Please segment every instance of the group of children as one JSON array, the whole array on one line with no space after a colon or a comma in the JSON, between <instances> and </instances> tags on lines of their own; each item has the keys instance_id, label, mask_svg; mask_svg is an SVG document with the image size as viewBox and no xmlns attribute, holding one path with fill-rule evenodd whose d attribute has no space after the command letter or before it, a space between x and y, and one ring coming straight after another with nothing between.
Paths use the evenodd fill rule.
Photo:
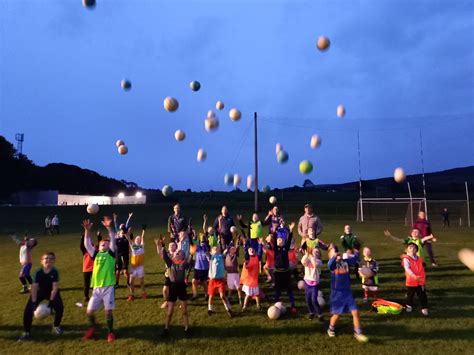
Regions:
<instances>
[{"instance_id":1,"label":"group of children","mask_svg":"<svg viewBox=\"0 0 474 355\"><path fill-rule=\"evenodd\" d=\"M248 225L243 222L241 216L236 216L242 228L238 234L234 231L232 240L224 240L212 226L207 226L207 216L204 215L203 232L198 234L190 225L171 240L166 249L164 234L155 240L156 249L166 266L163 293L165 300L161 308L167 308L163 336L168 335L175 304L180 301L185 333L189 335L189 326L187 284L193 269L191 301L198 297L199 286L203 287L208 306L208 316L214 315L214 299L217 291L227 314L233 316L231 293L235 291L242 311L246 311L253 299L258 310L262 309L261 302L264 295L259 286L259 275L263 268L268 284L274 288L273 302L279 302L282 292L286 292L293 314L297 313L293 289L293 278L298 275L298 263L302 263L304 288L309 318L324 321L322 308L318 301L322 265L321 250L326 250L329 258L328 267L331 273L330 317L328 335L334 338L337 320L343 313L352 313L355 338L362 343L368 340L361 330L358 310L350 287L350 270L354 268L364 290L364 302L368 301L370 291L375 300L378 287L378 264L367 247L363 248L361 261L359 254L362 245L347 224L344 228L344 233L340 238L343 254L334 243L327 244L320 240L311 226L298 247L293 236L294 223L286 226L284 219L280 217L276 226L272 226L273 232L264 238L262 224L259 220L258 213L254 213ZM116 216L103 218L102 225L108 230L108 238L103 239L98 231L97 244L93 243L91 234L92 223L85 219L82 224L84 230L81 240L81 250L83 254L84 294L90 326L83 338L92 339L96 331L95 312L104 306L106 316L109 342L113 342L115 338L113 327L113 311L115 307L115 293L121 273L125 276L130 291L128 302L135 299L135 280L139 281L143 298L147 298L144 282L144 236L147 225L142 225L142 233L134 239L130 226L131 213L126 223L118 226ZM28 282L31 288L31 295L24 312L24 333L19 340L29 340L34 310L42 300L48 300L48 305L55 314L53 332L58 335L63 333L60 325L64 307L59 293L59 275L54 266L55 256L51 251L41 256L42 267L37 271L33 280L30 275L31 265L31 252L37 243L35 239L26 237L23 241L14 238L20 246L20 253L22 293L29 293ZM415 293L419 297L423 314L428 315L423 256L423 243L427 240L436 240L433 236L421 238L414 228L410 236L405 241L392 236L389 231L384 231L387 236L407 244L406 251L402 258L402 266L405 270L407 293L406 311L411 312ZM243 252L244 260L241 271L239 267L240 248ZM262 258L265 253L266 259L262 269ZM131 272L127 273L130 260ZM370 272L361 272L363 268ZM91 286L93 290L89 299Z\"/></svg>"}]
</instances>

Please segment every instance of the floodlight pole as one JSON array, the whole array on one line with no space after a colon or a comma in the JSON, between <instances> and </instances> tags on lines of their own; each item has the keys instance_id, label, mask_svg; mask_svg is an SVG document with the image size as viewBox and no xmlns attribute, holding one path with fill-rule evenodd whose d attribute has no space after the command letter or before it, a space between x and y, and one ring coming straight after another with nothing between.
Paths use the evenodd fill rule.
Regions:
<instances>
[{"instance_id":1,"label":"floodlight pole","mask_svg":"<svg viewBox=\"0 0 474 355\"><path fill-rule=\"evenodd\" d=\"M254 181L254 206L255 212L258 212L258 159L258 152L257 127L257 112L254 112L254 164L255 162L254 173L255 176Z\"/></svg>"},{"instance_id":2,"label":"floodlight pole","mask_svg":"<svg viewBox=\"0 0 474 355\"><path fill-rule=\"evenodd\" d=\"M422 180L423 188L424 200L425 214L427 220L428 218L427 202L426 191L425 179L424 162L423 148L422 139L422 133L421 129L419 129L420 143L420 154L421 158L422 174Z\"/></svg>"},{"instance_id":3,"label":"floodlight pole","mask_svg":"<svg viewBox=\"0 0 474 355\"><path fill-rule=\"evenodd\" d=\"M414 223L413 218L413 207L412 194L410 184L408 181L407 184L409 193L410 201L410 209L411 217L410 215L411 221L411 225L412 227ZM426 199L425 200L426 202Z\"/></svg>"},{"instance_id":4,"label":"floodlight pole","mask_svg":"<svg viewBox=\"0 0 474 355\"><path fill-rule=\"evenodd\" d=\"M472 226L471 225L470 220L470 213L469 198L468 185L466 180L465 182L466 193L467 209L467 219L468 227Z\"/></svg>"},{"instance_id":5,"label":"floodlight pole","mask_svg":"<svg viewBox=\"0 0 474 355\"><path fill-rule=\"evenodd\" d=\"M359 192L360 214L360 218L361 222L364 222L363 203L362 200L362 189L361 170L361 161L360 148L360 144L359 129L357 132L358 153L358 160L359 180Z\"/></svg>"}]
</instances>

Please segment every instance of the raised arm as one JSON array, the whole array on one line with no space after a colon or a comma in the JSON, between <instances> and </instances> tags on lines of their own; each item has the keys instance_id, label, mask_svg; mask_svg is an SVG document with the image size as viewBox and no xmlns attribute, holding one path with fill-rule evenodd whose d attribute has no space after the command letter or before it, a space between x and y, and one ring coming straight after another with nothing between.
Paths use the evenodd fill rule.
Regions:
<instances>
[{"instance_id":1,"label":"raised arm","mask_svg":"<svg viewBox=\"0 0 474 355\"><path fill-rule=\"evenodd\" d=\"M80 243L80 249L83 255L85 255L87 253L87 249L85 248L84 241L85 237L84 239L84 232L81 236Z\"/></svg>"},{"instance_id":2,"label":"raised arm","mask_svg":"<svg viewBox=\"0 0 474 355\"><path fill-rule=\"evenodd\" d=\"M91 229L93 225L94 224L87 219L82 222L82 225L84 229L84 247L88 254L92 257L94 257L96 253L96 251L92 244L91 237Z\"/></svg>"},{"instance_id":3,"label":"raised arm","mask_svg":"<svg viewBox=\"0 0 474 355\"><path fill-rule=\"evenodd\" d=\"M128 229L130 222L133 216L133 212L130 212L128 216L128 218L125 224L125 228Z\"/></svg>"},{"instance_id":4,"label":"raised arm","mask_svg":"<svg viewBox=\"0 0 474 355\"><path fill-rule=\"evenodd\" d=\"M147 226L148 225L144 224L142 226L141 241L141 245L144 246L144 239L145 233Z\"/></svg>"},{"instance_id":5,"label":"raised arm","mask_svg":"<svg viewBox=\"0 0 474 355\"><path fill-rule=\"evenodd\" d=\"M263 254L263 238L259 238L258 249L257 254L259 261L261 261Z\"/></svg>"},{"instance_id":6,"label":"raised arm","mask_svg":"<svg viewBox=\"0 0 474 355\"><path fill-rule=\"evenodd\" d=\"M427 241L431 240L433 240L431 241L436 242L436 238L431 234L427 236L422 238L421 240L423 244L424 243Z\"/></svg>"},{"instance_id":7,"label":"raised arm","mask_svg":"<svg viewBox=\"0 0 474 355\"><path fill-rule=\"evenodd\" d=\"M102 225L108 230L110 242L109 240L110 250L114 254L115 253L116 249L116 232L114 227L112 223L112 219L108 216L104 216L102 221Z\"/></svg>"},{"instance_id":8,"label":"raised arm","mask_svg":"<svg viewBox=\"0 0 474 355\"><path fill-rule=\"evenodd\" d=\"M398 238L392 235L389 231L390 230L384 230L384 234L387 238L388 237L397 242L404 243L405 241L404 239Z\"/></svg>"},{"instance_id":9,"label":"raised arm","mask_svg":"<svg viewBox=\"0 0 474 355\"><path fill-rule=\"evenodd\" d=\"M120 229L118 227L117 221L118 215L115 213L113 213L113 218L115 229L116 230Z\"/></svg>"}]
</instances>

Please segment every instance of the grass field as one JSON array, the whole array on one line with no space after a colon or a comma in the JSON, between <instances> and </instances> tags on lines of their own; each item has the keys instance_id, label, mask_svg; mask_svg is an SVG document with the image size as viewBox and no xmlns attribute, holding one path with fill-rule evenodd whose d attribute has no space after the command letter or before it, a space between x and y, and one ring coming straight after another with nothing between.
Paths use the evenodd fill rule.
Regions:
<instances>
[{"instance_id":1,"label":"grass field","mask_svg":"<svg viewBox=\"0 0 474 355\"><path fill-rule=\"evenodd\" d=\"M202 353L288 353L297 354L305 352L385 354L412 353L474 353L474 275L456 260L457 251L462 247L474 247L474 229L455 227L446 230L434 223L434 232L439 237L434 249L441 267L427 269L427 286L431 316L423 317L417 307L413 314L386 316L372 313L369 306L361 303L361 288L359 282L353 281L353 291L360 307L363 330L371 338L368 344L358 344L352 335L352 322L349 316L343 317L338 325L336 338L330 339L326 333L326 327L315 321L307 320L303 293L296 291L299 314L295 317L288 316L277 321L268 321L265 312L258 313L252 304L248 313L238 313L232 320L227 317L221 304L216 303L216 314L209 318L203 296L190 304L190 319L194 332L192 338L184 339L179 309L176 309L170 338L165 341L159 335L164 323L164 311L158 307L162 303L163 263L156 254L152 239L165 229L166 218L172 206L157 206L115 207L116 211L124 218L130 207L135 211L134 225L148 224L145 267L147 288L150 299L126 302L127 290L122 287L116 291L116 309L114 313L117 340L112 344L107 344L105 326L96 340L85 342L80 339L88 325L84 308L75 307L75 302L82 302L82 255L79 249L80 222L86 215L84 207L42 208L0 208L0 262L1 268L0 277L2 305L0 315L0 354L23 353ZM33 341L21 344L16 341L22 330L22 315L28 296L20 294L18 252L16 245L7 235L14 230L20 235L26 230L40 241L33 253L33 269L38 268L40 253L50 250L55 251L57 256L56 266L61 276L60 286L65 309L62 325L66 333L58 338L52 335L49 321L33 321ZM405 236L407 228L400 224L354 224L354 231L373 252L380 265L380 297L400 302L404 301L404 276L400 263L401 245L386 239L381 231L388 226L394 235ZM321 216L324 224L323 240L336 242L344 224L355 220L352 214L345 217ZM44 216L53 212L59 213L62 223L60 236L41 236ZM195 228L200 229L202 210L183 207L184 213L193 217ZM329 274L325 265L323 275L323 290L327 300ZM232 214L243 213L248 219L250 210L241 210L231 205ZM289 211L285 215L287 220L296 220L299 211ZM102 208L100 215L112 213L111 206ZM97 318L101 325L106 326L102 311ZM212 219L217 215L217 208L207 212ZM273 292L264 286L264 292L268 295ZM328 319L328 306L324 310ZM95 217L97 227L99 218Z\"/></svg>"}]
</instances>

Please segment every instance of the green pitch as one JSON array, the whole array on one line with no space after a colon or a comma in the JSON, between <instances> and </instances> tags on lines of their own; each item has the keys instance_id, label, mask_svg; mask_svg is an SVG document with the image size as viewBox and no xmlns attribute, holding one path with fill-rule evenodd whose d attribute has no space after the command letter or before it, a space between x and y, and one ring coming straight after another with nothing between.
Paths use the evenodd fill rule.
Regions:
<instances>
[{"instance_id":1,"label":"green pitch","mask_svg":"<svg viewBox=\"0 0 474 355\"><path fill-rule=\"evenodd\" d=\"M164 311L159 308L162 302L163 263L156 253L152 239L165 229L166 219L172 209L171 204L160 206L130 206L114 207L123 221L130 210L136 213L131 227L139 229L142 223L147 223L145 268L148 299L126 302L127 290L123 286L116 291L115 325L117 338L113 345L106 342L105 318L102 312L97 313L97 319L103 327L96 340L85 342L80 339L88 326L84 308L76 307L75 302L82 302L82 255L79 249L81 230L80 221L87 216L84 207L42 208L0 208L0 280L2 305L0 315L0 354L109 353L269 353L364 353L368 354L403 353L472 353L474 346L474 275L457 260L457 251L463 247L474 248L474 229L454 227L444 229L434 222L433 229L439 240L433 246L440 265L437 269L427 267L427 287L431 316L423 318L418 307L411 315L403 313L399 316L377 315L370 311L370 306L361 302L362 291L359 283L353 279L353 291L360 308L363 331L370 339L368 344L360 344L352 337L352 321L350 316L343 317L338 324L336 338L330 339L326 333L327 326L307 319L303 292L296 291L299 314L295 317L288 316L276 321L268 321L265 312L258 313L253 303L247 313L241 314L234 304L235 318L229 319L220 303L215 303L216 314L209 318L203 296L190 304L190 318L194 334L185 340L181 324L180 309L176 308L169 340L159 338L164 322ZM51 319L33 322L33 340L24 344L16 341L22 330L22 314L28 295L20 295L18 248L7 235L14 230L21 237L26 230L40 242L33 252L33 270L38 267L41 253L51 250L57 255L56 266L60 273L60 288L65 307L63 322L64 335L56 337L51 334ZM380 297L399 302L404 302L404 275L400 263L401 245L383 237L383 229L387 227L397 236L406 236L407 228L399 224L355 224L355 210L345 215L321 215L325 228L321 237L326 242L337 241L345 223L351 223L355 232L366 246L372 247L373 254L380 264ZM202 208L182 206L184 214L193 218L194 227L200 231L203 211L207 213L212 221L217 214L217 204L207 211L205 202ZM61 235L42 236L44 216L57 212L61 219ZM232 215L242 213L247 220L250 216L250 206L240 207L230 205ZM322 287L327 301L329 293L328 284L329 273L325 264ZM300 210L283 210L286 220L297 220ZM99 216L112 213L111 207L102 207ZM269 296L273 291L265 286L262 278L263 291ZM91 217L97 228L100 216ZM323 310L327 320L329 316L327 305ZM266 299L263 304L266 308L270 304ZM324 262L328 258L323 251Z\"/></svg>"}]
</instances>

